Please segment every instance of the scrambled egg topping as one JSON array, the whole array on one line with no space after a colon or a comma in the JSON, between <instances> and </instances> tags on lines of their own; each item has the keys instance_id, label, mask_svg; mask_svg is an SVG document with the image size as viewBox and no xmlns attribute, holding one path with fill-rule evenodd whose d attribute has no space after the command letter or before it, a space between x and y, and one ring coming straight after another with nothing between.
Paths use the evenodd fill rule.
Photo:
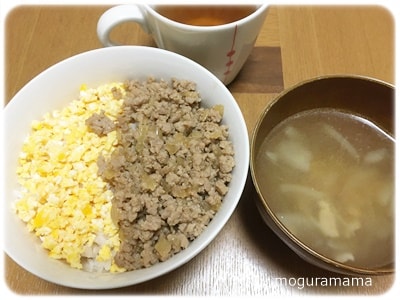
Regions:
<instances>
[{"instance_id":1,"label":"scrambled egg topping","mask_svg":"<svg viewBox=\"0 0 400 300\"><path fill-rule=\"evenodd\" d=\"M123 83L104 84L96 89L89 89L83 84L80 89L80 97L62 110L58 110L45 114L41 121L33 121L32 126L32 131L24 143L19 159L17 174L22 187L21 194L15 205L15 210L20 219L26 222L28 229L36 234L40 239L43 247L48 250L49 256L56 259L64 260L74 268L83 269L82 259L98 242L100 236L102 241L92 259L98 262L110 262L109 271L114 272L125 271L116 265L113 259L114 254L118 251L120 244L118 229L111 219L111 206L112 192L107 189L107 185L97 174L98 169L97 160L100 154L107 158L114 149L117 142L116 131L100 137L87 129L85 121L94 114L103 111L113 121L119 113L124 100L115 98L111 91L113 87L118 88L123 96L124 92Z\"/></svg>"}]
</instances>

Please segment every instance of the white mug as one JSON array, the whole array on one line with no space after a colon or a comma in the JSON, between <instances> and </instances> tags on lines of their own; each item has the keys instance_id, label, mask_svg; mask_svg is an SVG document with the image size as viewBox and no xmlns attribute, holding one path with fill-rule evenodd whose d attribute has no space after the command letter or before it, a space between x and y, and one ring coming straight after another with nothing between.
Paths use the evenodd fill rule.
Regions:
<instances>
[{"instance_id":1,"label":"white mug","mask_svg":"<svg viewBox=\"0 0 400 300\"><path fill-rule=\"evenodd\" d=\"M252 50L257 37L266 16L268 5L254 5L252 10L241 16L237 15L238 20L219 20L223 24L215 23L201 23L206 18L206 14L201 15L205 8L196 7L196 20L191 24L177 19L173 16L166 17L162 13L166 6L133 4L115 6L106 11L98 20L97 29L98 38L104 46L113 46L117 45L110 38L110 34L113 28L124 22L137 22L147 34L151 34L158 47L183 55L197 62L205 67L220 79L226 86L234 79L244 64ZM235 9L239 10L240 6L223 6L224 16L229 16L231 10ZM181 6L174 8L174 13L180 13L179 9L183 10L192 6ZM190 12L183 12L181 16L191 16ZM205 12L212 12L209 6ZM214 9L221 9L221 6L215 6ZM241 5L242 10L246 7Z\"/></svg>"}]
</instances>

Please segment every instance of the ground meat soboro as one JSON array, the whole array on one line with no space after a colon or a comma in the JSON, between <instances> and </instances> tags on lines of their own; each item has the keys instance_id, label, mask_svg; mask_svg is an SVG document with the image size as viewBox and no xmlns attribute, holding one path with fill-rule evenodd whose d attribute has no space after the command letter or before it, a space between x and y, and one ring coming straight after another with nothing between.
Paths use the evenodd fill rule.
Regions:
<instances>
[{"instance_id":1,"label":"ground meat soboro","mask_svg":"<svg viewBox=\"0 0 400 300\"><path fill-rule=\"evenodd\" d=\"M235 163L233 145L228 139L228 127L221 124L224 109L221 104L210 108L201 107L201 98L193 82L182 80L174 80L168 82L149 79L144 82L130 81L125 84L126 94L121 114L117 120L116 125L118 144L108 161L100 156L98 164L100 176L109 183L114 194L112 213L113 220L118 224L122 243L119 251L115 257L115 262L128 270L133 270L148 267L160 261L164 261L176 253L187 247L190 242L200 235L218 210L227 191ZM96 126L101 126L96 115Z\"/></svg>"}]
</instances>

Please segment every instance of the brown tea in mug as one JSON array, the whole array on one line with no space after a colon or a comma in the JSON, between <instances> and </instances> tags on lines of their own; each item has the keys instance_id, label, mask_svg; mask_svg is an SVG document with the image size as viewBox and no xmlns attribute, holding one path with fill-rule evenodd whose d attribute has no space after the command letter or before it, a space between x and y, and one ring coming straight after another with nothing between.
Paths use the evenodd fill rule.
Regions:
<instances>
[{"instance_id":1,"label":"brown tea in mug","mask_svg":"<svg viewBox=\"0 0 400 300\"><path fill-rule=\"evenodd\" d=\"M158 13L171 20L188 25L201 26L212 26L221 25L234 22L244 18L251 14L257 10L257 6L251 5L237 5L231 6L227 5L223 6L207 5L161 5L154 8Z\"/></svg>"}]
</instances>

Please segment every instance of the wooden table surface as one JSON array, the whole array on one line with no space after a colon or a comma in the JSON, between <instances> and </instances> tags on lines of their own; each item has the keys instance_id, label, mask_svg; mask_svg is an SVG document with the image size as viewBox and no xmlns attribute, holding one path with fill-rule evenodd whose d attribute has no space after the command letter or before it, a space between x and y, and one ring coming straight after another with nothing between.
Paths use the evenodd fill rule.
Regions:
<instances>
[{"instance_id":1,"label":"wooden table surface","mask_svg":"<svg viewBox=\"0 0 400 300\"><path fill-rule=\"evenodd\" d=\"M270 6L266 19L253 51L243 70L229 88L242 109L250 134L263 108L281 91L303 80L326 74L361 74L394 83L394 20L391 12L380 6ZM174 295L223 296L236 295L299 295L318 294L341 295L381 295L392 290L395 275L372 277L371 286L324 286L320 284L302 287L294 282L301 283L300 279L343 277L317 268L303 261L279 240L263 223L254 204L255 193L253 183L249 180L239 204L229 221L214 241L196 257L180 268L159 278L137 285L113 290L91 291L74 289L56 285L36 277L23 269L5 255L5 283L13 293L24 295ZM20 6L11 11L6 18L5 47L6 62L5 73L5 102L9 101L29 80L50 66L73 55L102 46L96 37L96 24L99 17L108 7L102 6ZM113 31L113 38L123 43L156 47L151 37L147 35L136 24L124 24ZM289 280L286 285L279 281L280 276Z\"/></svg>"}]
</instances>

